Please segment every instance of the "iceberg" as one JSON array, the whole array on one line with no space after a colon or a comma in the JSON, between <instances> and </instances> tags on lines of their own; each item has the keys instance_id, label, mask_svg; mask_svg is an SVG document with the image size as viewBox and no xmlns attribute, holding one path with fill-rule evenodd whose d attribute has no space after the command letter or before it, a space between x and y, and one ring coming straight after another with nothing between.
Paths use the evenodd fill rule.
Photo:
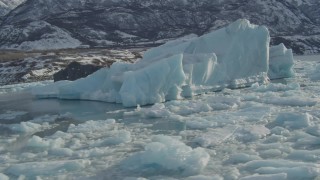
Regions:
<instances>
[{"instance_id":1,"label":"iceberg","mask_svg":"<svg viewBox=\"0 0 320 180\"><path fill-rule=\"evenodd\" d=\"M127 107L152 104L163 102L170 100L175 100L225 88L235 88L246 87L256 83L265 83L269 80L268 75L269 65L272 67L271 77L278 77L289 75L285 71L291 71L290 67L287 63L292 51L285 50L281 47L275 47L269 52L270 37L268 29L264 26L259 26L251 24L248 20L240 19L226 27L202 36L172 41L158 47L148 50L144 55L142 59L132 64L121 62L116 62L109 68L104 68L85 78L72 82L62 82L38 89L34 89L33 93L38 97L53 97L63 99L72 99L95 100L109 102L121 103ZM269 64L269 57L271 51L273 56L272 64ZM283 69L282 64L286 64Z\"/></svg>"},{"instance_id":2,"label":"iceberg","mask_svg":"<svg viewBox=\"0 0 320 180\"><path fill-rule=\"evenodd\" d=\"M269 68L268 75L270 79L288 78L294 76L293 65L294 65L293 54L291 49L287 49L282 43L278 45L270 47L270 53Z\"/></svg>"}]
</instances>

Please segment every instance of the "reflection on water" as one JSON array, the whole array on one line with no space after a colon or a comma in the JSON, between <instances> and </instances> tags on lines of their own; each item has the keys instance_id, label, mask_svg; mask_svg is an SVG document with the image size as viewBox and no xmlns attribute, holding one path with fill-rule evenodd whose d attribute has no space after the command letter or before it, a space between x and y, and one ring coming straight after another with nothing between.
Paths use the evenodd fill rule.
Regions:
<instances>
[{"instance_id":1,"label":"reflection on water","mask_svg":"<svg viewBox=\"0 0 320 180\"><path fill-rule=\"evenodd\" d=\"M8 135L14 133L7 129L3 129L1 125L12 124L18 124L38 118L46 115L50 115L49 118L58 115L62 115L61 117L57 117L53 122L57 125L53 128L45 130L34 134L41 137L53 135L57 131L67 131L70 124L78 124L90 120L98 120L115 119L127 125L131 124L140 123L150 125L149 129L155 130L159 133L178 132L185 129L185 122L175 121L169 118L156 118L140 117L140 115L135 115L131 116L125 115L124 117L124 112L132 111L136 108L125 108L120 104L109 103L96 101L72 100L48 99L39 99L35 98L29 93L23 92L25 93L9 93L0 95L0 115L5 113L12 114L16 112L23 112L24 114L15 116L8 120L0 116L0 131L2 131L1 135Z\"/></svg>"},{"instance_id":2,"label":"reflection on water","mask_svg":"<svg viewBox=\"0 0 320 180\"><path fill-rule=\"evenodd\" d=\"M65 100L53 99L35 99L31 94L27 93L11 93L9 94L4 94L0 95L0 113L3 113L7 111L24 111L28 114L16 118L11 121L11 123L15 123L32 119L35 117L47 114L64 114L68 113L73 118L77 120L92 120L113 118L117 118L119 115L119 113L106 113L124 109L120 104L114 104L102 102L92 101Z\"/></svg>"}]
</instances>

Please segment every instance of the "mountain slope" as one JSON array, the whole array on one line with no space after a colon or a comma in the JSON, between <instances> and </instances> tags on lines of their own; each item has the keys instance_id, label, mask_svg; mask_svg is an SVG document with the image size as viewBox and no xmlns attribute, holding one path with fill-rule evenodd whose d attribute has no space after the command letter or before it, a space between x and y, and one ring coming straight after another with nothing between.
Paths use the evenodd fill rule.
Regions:
<instances>
[{"instance_id":1,"label":"mountain slope","mask_svg":"<svg viewBox=\"0 0 320 180\"><path fill-rule=\"evenodd\" d=\"M5 18L0 28L0 48L33 49L38 46L46 49L51 47L55 48L64 43L66 39L72 41L64 47L75 47L81 45L97 46L151 44L161 42L162 39L175 38L193 33L200 35L225 25L239 18L246 18L256 24L268 26L272 37L272 42L276 44L283 42L297 53L313 53L320 52L320 3L316 0L273 0L267 1L259 0L255 1L243 0L129 0L71 0L67 1L61 0L29 0L11 12ZM34 23L43 24L33 30ZM37 46L38 41L49 43Z\"/></svg>"},{"instance_id":2,"label":"mountain slope","mask_svg":"<svg viewBox=\"0 0 320 180\"><path fill-rule=\"evenodd\" d=\"M25 1L26 0L0 0L0 17L1 17L7 14L8 12L16 7Z\"/></svg>"}]
</instances>

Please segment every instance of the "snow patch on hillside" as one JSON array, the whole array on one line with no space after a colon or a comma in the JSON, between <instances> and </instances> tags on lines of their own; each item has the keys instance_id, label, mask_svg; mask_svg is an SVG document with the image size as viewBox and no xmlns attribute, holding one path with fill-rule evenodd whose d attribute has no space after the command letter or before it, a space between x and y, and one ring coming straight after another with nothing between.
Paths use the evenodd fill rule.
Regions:
<instances>
[{"instance_id":1,"label":"snow patch on hillside","mask_svg":"<svg viewBox=\"0 0 320 180\"><path fill-rule=\"evenodd\" d=\"M25 28L18 29L11 25L3 27L0 32L1 34L6 33L11 34L22 34L24 39L35 39L31 41L23 41L19 44L12 44L2 45L2 47L0 48L7 49L30 50L39 50L56 49L75 48L81 45L80 41L72 37L68 32L63 30L44 21L37 21L29 23Z\"/></svg>"}]
</instances>

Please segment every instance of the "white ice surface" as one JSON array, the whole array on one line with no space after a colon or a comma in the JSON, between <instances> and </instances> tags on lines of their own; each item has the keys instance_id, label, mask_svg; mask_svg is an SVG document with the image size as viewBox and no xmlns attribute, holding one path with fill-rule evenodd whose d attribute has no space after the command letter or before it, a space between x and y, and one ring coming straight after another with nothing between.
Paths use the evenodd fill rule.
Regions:
<instances>
[{"instance_id":1,"label":"white ice surface","mask_svg":"<svg viewBox=\"0 0 320 180\"><path fill-rule=\"evenodd\" d=\"M42 162L36 162L24 163L10 166L7 170L7 173L18 176L24 175L30 178L35 178L36 176L43 175L47 175L56 174L73 171L77 171L85 168L89 166L90 165L90 161L86 160L71 160L69 161L62 161Z\"/></svg>"},{"instance_id":2,"label":"white ice surface","mask_svg":"<svg viewBox=\"0 0 320 180\"><path fill-rule=\"evenodd\" d=\"M118 106L113 104L94 102L84 102L85 106L81 107L79 101L53 101L64 106L59 111L70 111L74 106L75 112L52 114L43 114L27 119L33 113L11 108L7 109L2 104L2 118L0 125L0 172L12 179L22 178L31 179L39 178L44 179L75 179L81 177L85 179L169 179L280 179L315 179L320 177L319 165L320 123L319 99L320 94L318 81L311 81L310 76L318 61L295 61L296 77L261 85L257 83L248 88L238 89L225 89L219 92L205 94L182 100L176 100L155 104L151 106L139 106L135 108L121 108L112 110L108 108ZM72 121L73 113L89 111L89 104L95 104L93 115L100 112L96 112L96 108L102 108L105 119L90 120L91 117L82 117L81 121ZM21 118L27 122L16 122Z\"/></svg>"},{"instance_id":3,"label":"white ice surface","mask_svg":"<svg viewBox=\"0 0 320 180\"><path fill-rule=\"evenodd\" d=\"M0 180L9 180L9 177L4 174L0 173Z\"/></svg>"},{"instance_id":4,"label":"white ice surface","mask_svg":"<svg viewBox=\"0 0 320 180\"><path fill-rule=\"evenodd\" d=\"M223 89L227 87L234 88L245 87L257 82L264 83L267 81L267 74L269 66L269 33L266 27L253 25L247 20L242 19L235 22L226 27L195 39L185 39L174 41L147 51L142 59L133 64L121 63L115 63L108 69L103 69L84 79L81 79L74 82L64 82L55 84L46 89L41 89L33 92L35 95L43 97L55 97L63 99L83 99L122 103L126 107L151 104L189 97L206 92Z\"/></svg>"},{"instance_id":5,"label":"white ice surface","mask_svg":"<svg viewBox=\"0 0 320 180\"><path fill-rule=\"evenodd\" d=\"M179 174L188 175L199 174L207 165L210 159L210 156L204 149L200 148L193 149L180 141L167 136L158 135L160 136L154 136L151 143L147 144L144 151L139 153L135 154L124 161L124 168L130 171L160 171Z\"/></svg>"},{"instance_id":6,"label":"white ice surface","mask_svg":"<svg viewBox=\"0 0 320 180\"><path fill-rule=\"evenodd\" d=\"M283 173L278 173L280 174L266 175L254 175L241 178L239 179L242 180L286 180L287 178L287 174Z\"/></svg>"}]
</instances>

